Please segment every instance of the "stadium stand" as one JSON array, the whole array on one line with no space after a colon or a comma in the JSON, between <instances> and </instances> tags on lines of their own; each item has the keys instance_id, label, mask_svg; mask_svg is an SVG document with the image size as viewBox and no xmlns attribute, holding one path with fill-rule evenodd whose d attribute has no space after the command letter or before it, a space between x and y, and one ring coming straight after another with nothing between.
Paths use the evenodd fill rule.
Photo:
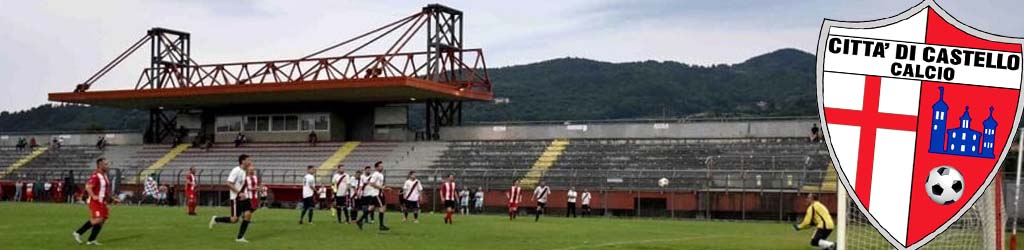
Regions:
<instances>
[{"instance_id":1,"label":"stadium stand","mask_svg":"<svg viewBox=\"0 0 1024 250\"><path fill-rule=\"evenodd\" d=\"M0 165L3 171L0 171L0 175L6 175L7 172L13 170L12 168L14 164L25 157L33 151L28 149L17 150L13 148L4 147L0 149Z\"/></svg>"},{"instance_id":2,"label":"stadium stand","mask_svg":"<svg viewBox=\"0 0 1024 250\"><path fill-rule=\"evenodd\" d=\"M208 150L197 148L189 148L168 163L159 173L160 178L165 182L184 183L183 174L190 166L195 166L202 176L222 176L226 177L231 168L238 165L237 159L240 154L247 154L253 157L254 164L260 169L293 169L297 171L304 171L304 166L311 165L318 166L335 152L344 143L336 142L326 142L313 146L303 143L250 143L240 147L235 147L231 144L218 144ZM265 183L298 183L298 179L287 179L283 176L264 176ZM163 156L149 155L150 159ZM302 176L289 176L286 178L297 178ZM206 180L221 179L223 178L207 178Z\"/></svg>"},{"instance_id":3,"label":"stadium stand","mask_svg":"<svg viewBox=\"0 0 1024 250\"><path fill-rule=\"evenodd\" d=\"M631 186L643 180L649 186L653 186L655 182L646 180L665 177L681 185L692 184L691 188L797 188L803 185L820 185L824 177L819 173L826 169L829 157L824 144L810 143L800 139L576 139L570 141L543 179L553 186ZM528 170L541 156L550 141L463 141L449 142L441 157L429 167L436 169L466 169L461 181L473 183L473 170L486 170L490 173L489 182L493 183L496 171L516 172L512 176L524 177ZM708 178L710 187L697 186L700 182L692 181ZM622 181L609 181L609 176L620 176Z\"/></svg>"},{"instance_id":4,"label":"stadium stand","mask_svg":"<svg viewBox=\"0 0 1024 250\"><path fill-rule=\"evenodd\" d=\"M349 154L341 163L345 165L348 170L352 170L366 166L370 166L379 161L385 161L398 147L402 143L394 142L361 142L358 147Z\"/></svg>"},{"instance_id":5,"label":"stadium stand","mask_svg":"<svg viewBox=\"0 0 1024 250\"><path fill-rule=\"evenodd\" d=\"M90 146L64 146L58 149L52 148L43 152L34 158L25 160L21 166L4 177L6 179L14 178L33 179L59 179L63 171L72 170L80 174L86 174L92 170L94 165L92 162L104 152Z\"/></svg>"}]
</instances>

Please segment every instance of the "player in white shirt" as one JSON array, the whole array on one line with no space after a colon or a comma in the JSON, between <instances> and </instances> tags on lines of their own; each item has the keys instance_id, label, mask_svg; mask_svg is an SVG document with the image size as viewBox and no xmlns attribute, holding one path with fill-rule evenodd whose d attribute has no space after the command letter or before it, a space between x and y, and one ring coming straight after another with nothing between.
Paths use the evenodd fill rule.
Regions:
<instances>
[{"instance_id":1,"label":"player in white shirt","mask_svg":"<svg viewBox=\"0 0 1024 250\"><path fill-rule=\"evenodd\" d=\"M463 215L464 215L468 214L470 197L470 192L467 188L463 188L463 190L459 192L460 206L460 210Z\"/></svg>"},{"instance_id":2,"label":"player in white shirt","mask_svg":"<svg viewBox=\"0 0 1024 250\"><path fill-rule=\"evenodd\" d=\"M362 209L361 203L359 200L362 195L362 185L364 181L363 176L363 171L358 170L349 178L353 179L349 182L350 187L350 191L348 195L349 215L350 223L356 223L356 219L358 218L358 212Z\"/></svg>"},{"instance_id":3,"label":"player in white shirt","mask_svg":"<svg viewBox=\"0 0 1024 250\"><path fill-rule=\"evenodd\" d=\"M570 215L574 218L578 217L577 216L576 209L576 204L578 196L578 194L575 190L574 187L570 187L570 188L567 193L567 208L566 215L567 219Z\"/></svg>"},{"instance_id":4,"label":"player in white shirt","mask_svg":"<svg viewBox=\"0 0 1024 250\"><path fill-rule=\"evenodd\" d=\"M351 221L349 214L347 202L348 197L351 187L350 183L352 178L344 172L344 165L340 164L336 167L336 171L332 177L332 188L335 195L334 200L335 202L334 207L338 224L342 223L342 215L344 215L345 221L347 223Z\"/></svg>"},{"instance_id":5,"label":"player in white shirt","mask_svg":"<svg viewBox=\"0 0 1024 250\"><path fill-rule=\"evenodd\" d=\"M474 206L476 214L477 213L483 213L484 203L484 192L482 188L483 187L478 187L478 188L474 195L474 199L475 201Z\"/></svg>"},{"instance_id":6,"label":"player in white shirt","mask_svg":"<svg viewBox=\"0 0 1024 250\"><path fill-rule=\"evenodd\" d=\"M235 242L248 243L244 236L251 221L253 211L250 200L245 183L248 170L254 167L249 156L245 154L241 154L238 158L239 165L231 170L225 184L229 190L229 197L232 202L231 209L231 217L223 217L213 216L209 224L211 230L216 223L236 223L241 215L243 219Z\"/></svg>"},{"instance_id":7,"label":"player in white shirt","mask_svg":"<svg viewBox=\"0 0 1024 250\"><path fill-rule=\"evenodd\" d=\"M364 210L363 219L358 220L357 224L361 230L362 228L362 223L365 218L373 215L371 214L375 209L378 213L379 231L386 231L390 230L386 225L385 227L384 217L386 209L382 195L384 190L389 190L389 188L384 185L384 177L383 173L384 169L382 162L377 162L375 170L371 173L363 191L363 196L364 204L368 207Z\"/></svg>"},{"instance_id":8,"label":"player in white shirt","mask_svg":"<svg viewBox=\"0 0 1024 250\"><path fill-rule=\"evenodd\" d=\"M584 189L583 193L580 196L582 207L582 216L585 217L589 215L591 215L591 208L590 206L592 197L591 194L588 189Z\"/></svg>"},{"instance_id":9,"label":"player in white shirt","mask_svg":"<svg viewBox=\"0 0 1024 250\"><path fill-rule=\"evenodd\" d=\"M535 188L533 198L537 205L535 213L535 221L539 221L539 217L543 214L548 200L548 196L550 195L550 188L547 186L545 181L540 181L539 185Z\"/></svg>"},{"instance_id":10,"label":"player in white shirt","mask_svg":"<svg viewBox=\"0 0 1024 250\"><path fill-rule=\"evenodd\" d=\"M412 211L414 218L414 223L419 223L418 220L420 209L419 205L422 189L422 185L415 175L416 171L410 171L408 177L403 186L402 192L403 194L402 200L405 202L403 212L403 222L407 221L409 212Z\"/></svg>"},{"instance_id":11,"label":"player in white shirt","mask_svg":"<svg viewBox=\"0 0 1024 250\"><path fill-rule=\"evenodd\" d=\"M314 198L316 187L315 188L316 182L314 174L316 170L314 166L311 165L306 167L307 174L304 176L302 186L302 205L303 205L299 219L299 224L303 224L302 220L306 215L308 210L308 223L312 224L314 204L313 200Z\"/></svg>"}]
</instances>

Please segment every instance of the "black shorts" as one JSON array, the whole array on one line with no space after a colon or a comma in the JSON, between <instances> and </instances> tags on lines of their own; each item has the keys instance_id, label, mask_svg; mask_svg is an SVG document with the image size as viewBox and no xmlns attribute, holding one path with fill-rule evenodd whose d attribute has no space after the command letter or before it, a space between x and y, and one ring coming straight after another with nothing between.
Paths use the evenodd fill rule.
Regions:
<instances>
[{"instance_id":1,"label":"black shorts","mask_svg":"<svg viewBox=\"0 0 1024 250\"><path fill-rule=\"evenodd\" d=\"M337 196L333 199L335 200L335 205L340 208L341 207L345 207L347 204L347 198L343 196Z\"/></svg>"},{"instance_id":2,"label":"black shorts","mask_svg":"<svg viewBox=\"0 0 1024 250\"><path fill-rule=\"evenodd\" d=\"M306 209L311 209L314 207L313 204L313 197L306 197L302 199L303 208Z\"/></svg>"},{"instance_id":3,"label":"black shorts","mask_svg":"<svg viewBox=\"0 0 1024 250\"><path fill-rule=\"evenodd\" d=\"M457 209L457 202L453 200L445 200L444 203L444 207L446 208Z\"/></svg>"},{"instance_id":4,"label":"black shorts","mask_svg":"<svg viewBox=\"0 0 1024 250\"><path fill-rule=\"evenodd\" d=\"M361 205L367 206L382 207L383 203L380 197L378 196L364 196L360 199L362 200L362 204Z\"/></svg>"},{"instance_id":5,"label":"black shorts","mask_svg":"<svg viewBox=\"0 0 1024 250\"><path fill-rule=\"evenodd\" d=\"M232 200L231 218L232 217L239 217L245 213L246 212L251 212L255 210L251 207L251 202L248 198L243 200Z\"/></svg>"},{"instance_id":6,"label":"black shorts","mask_svg":"<svg viewBox=\"0 0 1024 250\"><path fill-rule=\"evenodd\" d=\"M417 201L411 201L403 199L405 201L404 206L408 209L419 209L419 202Z\"/></svg>"},{"instance_id":7,"label":"black shorts","mask_svg":"<svg viewBox=\"0 0 1024 250\"><path fill-rule=\"evenodd\" d=\"M586 210L590 209L590 205L582 205L582 209Z\"/></svg>"},{"instance_id":8,"label":"black shorts","mask_svg":"<svg viewBox=\"0 0 1024 250\"><path fill-rule=\"evenodd\" d=\"M819 240L823 240L828 238L832 232L834 230L830 229L817 229L813 237L809 243L813 246L818 246L818 244Z\"/></svg>"},{"instance_id":9,"label":"black shorts","mask_svg":"<svg viewBox=\"0 0 1024 250\"><path fill-rule=\"evenodd\" d=\"M546 203L544 202L537 202L537 207L542 209L545 208L546 208Z\"/></svg>"}]
</instances>

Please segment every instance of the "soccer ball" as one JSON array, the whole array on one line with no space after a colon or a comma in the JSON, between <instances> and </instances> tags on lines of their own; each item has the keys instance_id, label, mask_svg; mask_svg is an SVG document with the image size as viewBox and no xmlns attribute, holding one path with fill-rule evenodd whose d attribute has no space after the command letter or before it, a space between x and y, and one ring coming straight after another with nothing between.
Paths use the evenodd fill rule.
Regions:
<instances>
[{"instance_id":1,"label":"soccer ball","mask_svg":"<svg viewBox=\"0 0 1024 250\"><path fill-rule=\"evenodd\" d=\"M665 187L669 185L670 183L669 179L665 178L660 178L657 183L659 187Z\"/></svg>"},{"instance_id":2,"label":"soccer ball","mask_svg":"<svg viewBox=\"0 0 1024 250\"><path fill-rule=\"evenodd\" d=\"M959 171L950 166L940 166L931 170L925 184L928 195L932 201L942 205L949 205L954 203L960 199L963 193L963 177Z\"/></svg>"}]
</instances>

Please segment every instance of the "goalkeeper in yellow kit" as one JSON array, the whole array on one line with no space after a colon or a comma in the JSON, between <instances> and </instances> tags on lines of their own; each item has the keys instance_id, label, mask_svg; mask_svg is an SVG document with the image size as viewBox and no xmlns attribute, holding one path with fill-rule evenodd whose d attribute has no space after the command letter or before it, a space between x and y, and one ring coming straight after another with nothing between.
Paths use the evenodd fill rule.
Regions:
<instances>
[{"instance_id":1,"label":"goalkeeper in yellow kit","mask_svg":"<svg viewBox=\"0 0 1024 250\"><path fill-rule=\"evenodd\" d=\"M794 224L793 228L798 231L804 229L815 227L816 230L810 243L815 249L835 249L835 243L827 240L833 230L835 225L827 207L820 202L816 194L808 194L807 200L810 205L807 208L805 216L800 224Z\"/></svg>"}]
</instances>

